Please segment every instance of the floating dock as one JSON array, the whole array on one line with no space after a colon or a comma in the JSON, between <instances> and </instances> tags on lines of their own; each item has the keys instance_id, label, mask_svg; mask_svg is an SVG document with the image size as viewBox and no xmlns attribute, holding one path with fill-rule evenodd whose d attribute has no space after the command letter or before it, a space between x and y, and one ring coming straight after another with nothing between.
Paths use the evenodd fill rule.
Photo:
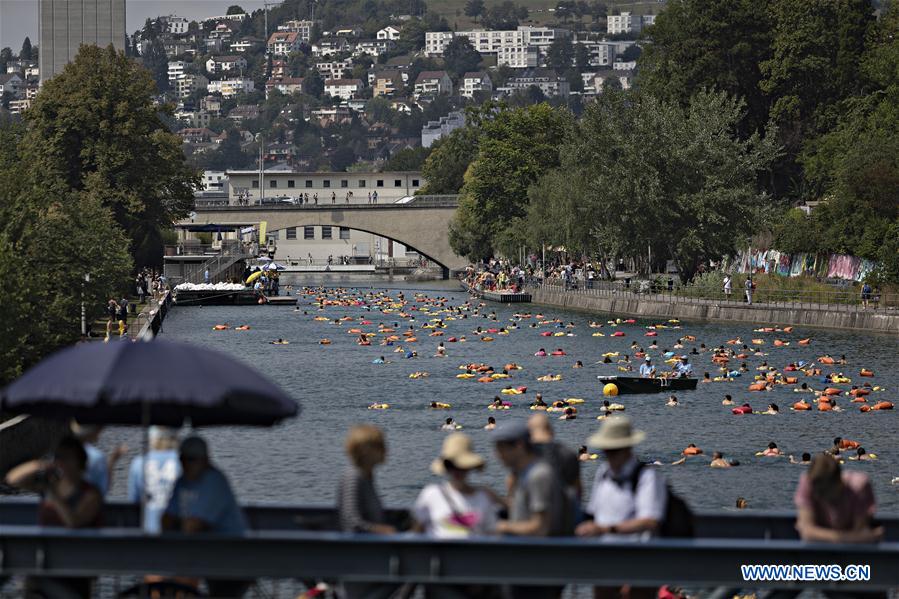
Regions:
<instances>
[{"instance_id":1,"label":"floating dock","mask_svg":"<svg viewBox=\"0 0 899 599\"><path fill-rule=\"evenodd\" d=\"M463 290L477 297L500 303L527 303L531 302L531 294L527 293L496 292L492 291L479 291L474 289L463 281L459 281Z\"/></svg>"}]
</instances>

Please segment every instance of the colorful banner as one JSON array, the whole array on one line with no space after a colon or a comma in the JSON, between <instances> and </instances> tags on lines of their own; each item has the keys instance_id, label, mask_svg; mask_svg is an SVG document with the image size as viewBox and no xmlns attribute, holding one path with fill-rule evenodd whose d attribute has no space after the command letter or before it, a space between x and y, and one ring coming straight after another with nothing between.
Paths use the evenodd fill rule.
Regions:
<instances>
[{"instance_id":1,"label":"colorful banner","mask_svg":"<svg viewBox=\"0 0 899 599\"><path fill-rule=\"evenodd\" d=\"M774 250L751 250L738 254L731 268L736 272L742 273L755 272L792 277L807 275L819 278L841 279L860 282L877 266L875 262L853 256L833 254L829 256L801 253L790 255Z\"/></svg>"}]
</instances>

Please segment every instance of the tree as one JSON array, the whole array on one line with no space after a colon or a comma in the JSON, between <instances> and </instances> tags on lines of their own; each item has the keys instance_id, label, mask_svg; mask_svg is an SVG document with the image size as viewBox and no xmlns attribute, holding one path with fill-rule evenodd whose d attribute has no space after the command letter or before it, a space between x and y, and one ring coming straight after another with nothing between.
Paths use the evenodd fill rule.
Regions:
<instances>
[{"instance_id":1,"label":"tree","mask_svg":"<svg viewBox=\"0 0 899 599\"><path fill-rule=\"evenodd\" d=\"M317 69L310 69L303 81L303 88L305 93L320 100L324 92L324 81Z\"/></svg>"},{"instance_id":2,"label":"tree","mask_svg":"<svg viewBox=\"0 0 899 599\"><path fill-rule=\"evenodd\" d=\"M415 52L422 49L425 44L425 34L427 29L420 19L414 18L406 22L403 26L400 32L400 36L397 42L397 47L398 51L405 53Z\"/></svg>"},{"instance_id":3,"label":"tree","mask_svg":"<svg viewBox=\"0 0 899 599\"><path fill-rule=\"evenodd\" d=\"M480 16L484 14L485 7L484 0L467 0L465 5L464 14L476 20Z\"/></svg>"},{"instance_id":4,"label":"tree","mask_svg":"<svg viewBox=\"0 0 899 599\"><path fill-rule=\"evenodd\" d=\"M741 140L736 131L745 111L742 102L723 92L698 92L686 105L640 93L605 90L594 103L588 105L578 127L561 149L561 167L532 191L527 228L541 232L541 241L564 246L571 252L597 252L607 257L618 255L637 259L648 272L648 247L656 263L674 259L683 281L690 281L701 265L731 254L755 230L768 198L758 187L758 180L777 156L774 131ZM550 215L555 219L551 228L540 222Z\"/></svg>"},{"instance_id":5,"label":"tree","mask_svg":"<svg viewBox=\"0 0 899 599\"><path fill-rule=\"evenodd\" d=\"M93 46L83 46L73 61L58 75L46 82L27 114L27 132L24 145L25 161L35 182L46 178L58 181L63 191L81 192L88 189L88 179L93 179L91 188L130 238L138 265L158 263L162 250L159 230L171 228L173 221L185 217L193 206L193 191L200 184L197 174L186 165L179 138L168 131L159 115L160 107L154 103L154 85L149 73L110 46L104 49Z\"/></svg>"},{"instance_id":6,"label":"tree","mask_svg":"<svg viewBox=\"0 0 899 599\"><path fill-rule=\"evenodd\" d=\"M554 109L545 103L523 108L504 108L492 113L488 106L480 116L479 130L480 136L477 156L467 170L459 207L450 226L450 245L457 253L478 260L492 255L500 239L509 239L516 220L526 216L527 204L527 190L543 173L559 164L558 146L572 127L572 117L567 111Z\"/></svg>"},{"instance_id":7,"label":"tree","mask_svg":"<svg viewBox=\"0 0 899 599\"><path fill-rule=\"evenodd\" d=\"M488 29L504 30L515 29L519 24L519 11L517 6L510 0L505 0L504 2L491 8L486 9L482 18L482 24Z\"/></svg>"},{"instance_id":8,"label":"tree","mask_svg":"<svg viewBox=\"0 0 899 599\"><path fill-rule=\"evenodd\" d=\"M430 148L418 147L416 148L406 148L393 155L384 165L384 170L389 171L419 171L430 153Z\"/></svg>"},{"instance_id":9,"label":"tree","mask_svg":"<svg viewBox=\"0 0 899 599\"><path fill-rule=\"evenodd\" d=\"M575 55L574 47L570 36L558 36L550 45L547 50L547 66L561 73L571 68Z\"/></svg>"},{"instance_id":10,"label":"tree","mask_svg":"<svg viewBox=\"0 0 899 599\"><path fill-rule=\"evenodd\" d=\"M5 73L7 65L13 58L13 54L11 48L7 47L3 47L0 51L0 69L3 69L0 72Z\"/></svg>"},{"instance_id":11,"label":"tree","mask_svg":"<svg viewBox=\"0 0 899 599\"><path fill-rule=\"evenodd\" d=\"M445 63L447 69L455 78L459 78L467 72L476 70L481 60L481 56L466 37L455 37L447 44L443 55Z\"/></svg>"},{"instance_id":12,"label":"tree","mask_svg":"<svg viewBox=\"0 0 899 599\"><path fill-rule=\"evenodd\" d=\"M585 44L578 44L575 50L575 67L580 72L588 71L591 67L590 62L590 52Z\"/></svg>"},{"instance_id":13,"label":"tree","mask_svg":"<svg viewBox=\"0 0 899 599\"><path fill-rule=\"evenodd\" d=\"M169 89L168 73L168 57L165 51L163 43L159 38L155 38L149 42L146 50L141 58L142 64L150 73L156 85L157 90L161 93Z\"/></svg>"},{"instance_id":14,"label":"tree","mask_svg":"<svg viewBox=\"0 0 899 599\"><path fill-rule=\"evenodd\" d=\"M422 174L427 183L421 190L421 194L458 194L463 186L465 173L477 152L479 137L477 129L471 125L453 131L447 136L442 137L432 145L430 154L424 162L422 169Z\"/></svg>"},{"instance_id":15,"label":"tree","mask_svg":"<svg viewBox=\"0 0 899 599\"><path fill-rule=\"evenodd\" d=\"M352 147L348 145L342 145L333 152L330 161L331 170L341 172L346 171L347 168L355 163L356 159L356 155Z\"/></svg>"},{"instance_id":16,"label":"tree","mask_svg":"<svg viewBox=\"0 0 899 599\"><path fill-rule=\"evenodd\" d=\"M20 60L31 60L32 56L32 45L29 37L26 36L21 49L19 56Z\"/></svg>"},{"instance_id":17,"label":"tree","mask_svg":"<svg viewBox=\"0 0 899 599\"><path fill-rule=\"evenodd\" d=\"M238 5L232 5L228 7L226 14L227 15L246 14L243 8Z\"/></svg>"}]
</instances>

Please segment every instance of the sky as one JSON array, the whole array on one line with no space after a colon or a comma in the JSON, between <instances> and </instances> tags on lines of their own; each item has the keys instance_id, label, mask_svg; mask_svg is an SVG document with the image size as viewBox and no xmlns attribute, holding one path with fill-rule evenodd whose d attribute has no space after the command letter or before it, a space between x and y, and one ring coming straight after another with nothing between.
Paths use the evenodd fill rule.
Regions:
<instances>
[{"instance_id":1,"label":"sky","mask_svg":"<svg viewBox=\"0 0 899 599\"><path fill-rule=\"evenodd\" d=\"M238 4L249 12L263 7L263 0L126 0L127 34L141 28L147 18L162 15L174 14L191 19L195 19L224 14L230 4ZM25 37L29 36L34 45L38 43L38 0L0 0L0 48L8 46L17 54Z\"/></svg>"}]
</instances>

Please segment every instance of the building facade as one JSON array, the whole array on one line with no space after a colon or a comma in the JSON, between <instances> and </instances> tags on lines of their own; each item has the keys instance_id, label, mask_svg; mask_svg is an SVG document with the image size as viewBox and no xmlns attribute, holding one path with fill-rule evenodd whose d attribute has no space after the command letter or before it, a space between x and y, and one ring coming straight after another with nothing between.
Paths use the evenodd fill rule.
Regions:
<instances>
[{"instance_id":1,"label":"building facade","mask_svg":"<svg viewBox=\"0 0 899 599\"><path fill-rule=\"evenodd\" d=\"M40 30L40 69L41 81L45 81L62 71L65 65L74 59L82 44L95 45L105 47L111 44L118 50L124 50L126 37L125 28L125 0L80 0L76 2L69 0L39 0Z\"/></svg>"},{"instance_id":2,"label":"building facade","mask_svg":"<svg viewBox=\"0 0 899 599\"><path fill-rule=\"evenodd\" d=\"M465 126L465 115L461 112L451 112L435 121L430 121L422 127L421 138L421 145L425 148L429 148L436 141L442 137L448 135L453 131Z\"/></svg>"},{"instance_id":3,"label":"building facade","mask_svg":"<svg viewBox=\"0 0 899 599\"><path fill-rule=\"evenodd\" d=\"M365 173L357 172L306 172L275 170L265 170L263 180L266 198L282 197L294 198L307 193L311 199L317 193L319 204L330 204L334 193L335 204L346 204L349 193L350 203L368 203L368 193L377 192L378 203L392 203L402 198L413 195L425 182L420 172L405 171ZM247 198L251 204L259 202L259 170L227 170L229 203L236 206L241 198Z\"/></svg>"}]
</instances>

